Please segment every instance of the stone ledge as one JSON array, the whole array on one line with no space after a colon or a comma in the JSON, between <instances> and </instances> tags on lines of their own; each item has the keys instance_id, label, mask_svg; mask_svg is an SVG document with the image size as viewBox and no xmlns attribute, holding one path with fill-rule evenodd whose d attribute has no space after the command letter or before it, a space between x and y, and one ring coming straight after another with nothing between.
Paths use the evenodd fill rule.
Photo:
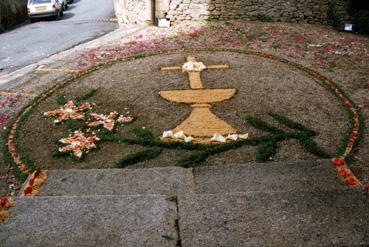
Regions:
<instances>
[{"instance_id":1,"label":"stone ledge","mask_svg":"<svg viewBox=\"0 0 369 247\"><path fill-rule=\"evenodd\" d=\"M178 167L167 167L144 169L101 169L79 170L49 170L47 179L40 191L39 196L45 196L112 195L158 194L172 196L195 193L204 194L236 192L259 191L309 191L346 190L347 186L337 177L336 171L330 160L321 160L317 161L304 161L284 162L237 164L201 167L192 169L186 169Z\"/></svg>"},{"instance_id":2,"label":"stone ledge","mask_svg":"<svg viewBox=\"0 0 369 247\"><path fill-rule=\"evenodd\" d=\"M321 160L317 161L300 161L286 162L264 163L254 163L194 168L194 175L195 189L196 193L220 193L235 192L258 191L320 191L336 189L346 189L346 185L338 178L336 171L330 160Z\"/></svg>"},{"instance_id":3,"label":"stone ledge","mask_svg":"<svg viewBox=\"0 0 369 247\"><path fill-rule=\"evenodd\" d=\"M175 226L175 222L177 215L175 202L168 200L165 196L153 195L145 196L100 196L78 197L50 197L18 198L9 218L1 225L0 240L2 247L40 246L105 246L109 247L122 246L177 246L177 234Z\"/></svg>"},{"instance_id":4,"label":"stone ledge","mask_svg":"<svg viewBox=\"0 0 369 247\"><path fill-rule=\"evenodd\" d=\"M39 196L61 196L65 195L69 196L98 195L125 195L148 194L158 194L171 196L183 193L192 193L193 184L192 171L182 168L173 167L167 168L133 169L105 169L75 170L51 170L49 171L47 180L41 189Z\"/></svg>"},{"instance_id":5,"label":"stone ledge","mask_svg":"<svg viewBox=\"0 0 369 247\"><path fill-rule=\"evenodd\" d=\"M344 193L333 190L321 192L274 192L270 193L258 192L222 194L190 195L178 199L179 213L179 226L182 245L187 247L195 246L280 246L369 246L368 197L361 192L355 191L348 191Z\"/></svg>"}]
</instances>

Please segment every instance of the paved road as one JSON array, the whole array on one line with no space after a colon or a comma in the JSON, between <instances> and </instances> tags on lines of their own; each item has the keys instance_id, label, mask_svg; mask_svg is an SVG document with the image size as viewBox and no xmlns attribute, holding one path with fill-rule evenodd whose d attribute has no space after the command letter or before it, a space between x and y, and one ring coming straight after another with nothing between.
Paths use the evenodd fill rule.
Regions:
<instances>
[{"instance_id":1,"label":"paved road","mask_svg":"<svg viewBox=\"0 0 369 247\"><path fill-rule=\"evenodd\" d=\"M7 33L0 34L0 70L0 75L29 65L49 56L100 36L112 31L118 27L116 23L100 21L101 19L112 18L114 15L113 0L74 0L74 3L69 5L69 9L64 12L64 16L59 21L51 21L28 24Z\"/></svg>"}]
</instances>

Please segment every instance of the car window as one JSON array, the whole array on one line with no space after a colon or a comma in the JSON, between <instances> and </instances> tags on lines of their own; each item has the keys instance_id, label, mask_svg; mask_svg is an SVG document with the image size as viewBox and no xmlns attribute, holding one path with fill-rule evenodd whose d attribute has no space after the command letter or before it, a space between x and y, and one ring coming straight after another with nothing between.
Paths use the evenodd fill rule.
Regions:
<instances>
[{"instance_id":1,"label":"car window","mask_svg":"<svg viewBox=\"0 0 369 247\"><path fill-rule=\"evenodd\" d=\"M30 2L34 4L40 4L47 3L51 3L51 0L31 0Z\"/></svg>"}]
</instances>

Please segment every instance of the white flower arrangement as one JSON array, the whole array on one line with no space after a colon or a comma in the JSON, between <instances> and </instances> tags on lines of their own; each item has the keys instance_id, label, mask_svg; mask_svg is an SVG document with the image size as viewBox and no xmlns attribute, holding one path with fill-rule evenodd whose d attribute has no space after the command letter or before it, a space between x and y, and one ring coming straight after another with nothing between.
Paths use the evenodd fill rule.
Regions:
<instances>
[{"instance_id":1,"label":"white flower arrangement","mask_svg":"<svg viewBox=\"0 0 369 247\"><path fill-rule=\"evenodd\" d=\"M183 64L182 69L183 72L200 72L206 69L206 65L205 67L204 63L200 62L187 62Z\"/></svg>"},{"instance_id":2,"label":"white flower arrangement","mask_svg":"<svg viewBox=\"0 0 369 247\"><path fill-rule=\"evenodd\" d=\"M174 131L164 131L162 137L162 138L166 138L175 140L179 141L183 141L187 143L193 142L194 138L190 136L186 136L184 132L185 131L179 131L175 133L172 132Z\"/></svg>"}]
</instances>

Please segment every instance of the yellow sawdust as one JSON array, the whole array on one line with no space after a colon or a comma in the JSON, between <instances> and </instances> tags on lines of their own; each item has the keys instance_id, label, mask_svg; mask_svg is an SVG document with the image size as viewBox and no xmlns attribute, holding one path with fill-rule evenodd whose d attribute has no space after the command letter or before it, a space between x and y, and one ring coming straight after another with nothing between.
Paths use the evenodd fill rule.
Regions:
<instances>
[{"instance_id":1,"label":"yellow sawdust","mask_svg":"<svg viewBox=\"0 0 369 247\"><path fill-rule=\"evenodd\" d=\"M46 170L42 170L40 174L36 177L35 176L35 171L32 175L28 180L26 185L24 188L24 189L21 194L22 197L31 196L36 196L39 192L42 185L46 180L48 171ZM32 188L32 192L27 194L27 193L24 192L28 189L26 188ZM30 180L33 180L33 184L31 184Z\"/></svg>"},{"instance_id":2,"label":"yellow sawdust","mask_svg":"<svg viewBox=\"0 0 369 247\"><path fill-rule=\"evenodd\" d=\"M13 96L28 97L35 97L36 95L28 93L19 93L21 92L17 93L7 92L2 91L1 93L0 91L0 96Z\"/></svg>"},{"instance_id":3,"label":"yellow sawdust","mask_svg":"<svg viewBox=\"0 0 369 247\"><path fill-rule=\"evenodd\" d=\"M77 73L81 71L82 70L77 69L61 68L49 68L44 65L42 65L38 66L35 70L37 71L44 72L70 72Z\"/></svg>"},{"instance_id":4,"label":"yellow sawdust","mask_svg":"<svg viewBox=\"0 0 369 247\"><path fill-rule=\"evenodd\" d=\"M161 91L160 96L165 99L172 102L192 104L211 103L221 102L227 100L231 98L236 94L237 90L235 89L202 89L198 90L181 90Z\"/></svg>"},{"instance_id":5,"label":"yellow sawdust","mask_svg":"<svg viewBox=\"0 0 369 247\"><path fill-rule=\"evenodd\" d=\"M190 82L190 88L193 89L201 89L203 88L203 84L201 78L201 72L188 72L188 74Z\"/></svg>"},{"instance_id":6,"label":"yellow sawdust","mask_svg":"<svg viewBox=\"0 0 369 247\"><path fill-rule=\"evenodd\" d=\"M180 70L183 68L179 66L170 66L168 67L161 67L161 71L173 71Z\"/></svg>"},{"instance_id":7,"label":"yellow sawdust","mask_svg":"<svg viewBox=\"0 0 369 247\"><path fill-rule=\"evenodd\" d=\"M9 216L9 212L10 208L14 205L14 200L11 198L10 197L2 199L7 201L6 202L5 205L1 206L0 207L0 222L2 222Z\"/></svg>"},{"instance_id":8,"label":"yellow sawdust","mask_svg":"<svg viewBox=\"0 0 369 247\"><path fill-rule=\"evenodd\" d=\"M191 136L195 138L194 142L197 143L210 144L210 138L216 133L224 135L237 133L237 130L233 128L223 120L214 115L210 110L211 106L211 103L221 102L232 98L237 93L237 89L204 89L203 83L201 77L201 71L187 71L191 90L179 90L161 91L160 96L165 99L172 102L181 103L192 104L193 111L188 118L173 130L174 132L183 131L187 136ZM209 69L228 69L229 65L219 64L221 65L210 65L206 67ZM178 66L174 66L170 67L162 67L160 71L172 71L182 69ZM189 62L197 62L195 56L189 56L185 59ZM163 141L172 141L164 137Z\"/></svg>"},{"instance_id":9,"label":"yellow sawdust","mask_svg":"<svg viewBox=\"0 0 369 247\"><path fill-rule=\"evenodd\" d=\"M213 137L214 133L218 133L224 135L228 134L237 133L237 130L233 128L228 124L224 121L213 114L210 110L210 106L206 107L194 107L192 112L188 118L173 130L174 132L183 131L187 135L198 138L201 137Z\"/></svg>"}]
</instances>

